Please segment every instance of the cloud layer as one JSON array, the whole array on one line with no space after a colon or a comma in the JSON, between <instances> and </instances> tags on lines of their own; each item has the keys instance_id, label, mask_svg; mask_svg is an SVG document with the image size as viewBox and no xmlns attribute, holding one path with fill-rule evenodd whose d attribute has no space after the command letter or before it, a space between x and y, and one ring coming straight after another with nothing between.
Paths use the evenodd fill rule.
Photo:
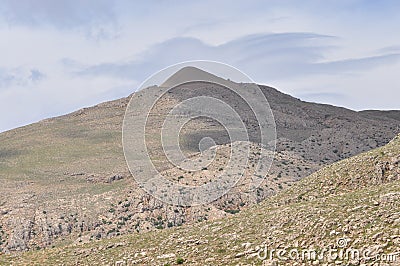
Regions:
<instances>
[{"instance_id":1,"label":"cloud layer","mask_svg":"<svg viewBox=\"0 0 400 266\"><path fill-rule=\"evenodd\" d=\"M120 60L83 67L74 74L88 76L110 76L127 79L141 80L150 74L169 65L184 61L210 59L238 66L244 71L250 73L259 81L271 81L318 75L342 75L359 73L382 66L396 64L400 59L400 53L386 53L380 55L329 61L325 59L325 53L336 48L329 44L334 37L309 33L286 33L284 34L262 34L247 36L214 46L205 44L201 40L193 38L174 38L158 44L141 54L139 59L129 60Z\"/></svg>"},{"instance_id":2,"label":"cloud layer","mask_svg":"<svg viewBox=\"0 0 400 266\"><path fill-rule=\"evenodd\" d=\"M148 76L165 67L182 61L204 59L228 63L242 70L257 82L274 86L280 90L306 100L328 103L356 109L395 109L400 107L397 100L400 96L398 73L400 69L400 38L398 34L400 3L396 1L366 1L360 0L338 1L253 1L247 2L215 1L190 2L178 1L151 1L138 3L130 1L69 1L29 0L15 1L3 0L0 9L0 46L0 114L0 131L6 130L52 116L58 115L100 102L128 95Z\"/></svg>"}]
</instances>

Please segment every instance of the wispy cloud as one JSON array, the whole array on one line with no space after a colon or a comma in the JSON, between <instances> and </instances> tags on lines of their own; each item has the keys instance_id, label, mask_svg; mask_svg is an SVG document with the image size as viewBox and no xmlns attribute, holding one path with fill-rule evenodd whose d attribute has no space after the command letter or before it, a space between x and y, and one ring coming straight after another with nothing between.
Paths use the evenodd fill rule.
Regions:
<instances>
[{"instance_id":1,"label":"wispy cloud","mask_svg":"<svg viewBox=\"0 0 400 266\"><path fill-rule=\"evenodd\" d=\"M400 61L400 54L395 53L333 61L326 61L325 53L339 48L331 43L336 37L310 33L285 33L283 34L264 34L252 35L233 40L224 44L215 46L206 44L199 39L191 38L174 38L155 45L145 52L137 60L109 62L85 67L74 73L78 75L91 76L113 76L121 78L139 80L168 65L187 60L210 59L232 64L252 74L258 80L266 77L270 80L289 79L300 76L313 75L339 75L353 73L357 73L385 65L392 64ZM174 53L174 57L168 56Z\"/></svg>"},{"instance_id":2,"label":"wispy cloud","mask_svg":"<svg viewBox=\"0 0 400 266\"><path fill-rule=\"evenodd\" d=\"M2 88L6 88L16 86L26 86L30 84L38 82L43 79L45 78L45 74L34 68L30 69L23 68L21 67L22 68L8 69L1 69L0 67L0 89Z\"/></svg>"},{"instance_id":3,"label":"wispy cloud","mask_svg":"<svg viewBox=\"0 0 400 266\"><path fill-rule=\"evenodd\" d=\"M327 44L317 45L312 43L333 37L323 35L308 33L286 33L284 34L262 34L246 36L223 44L214 46L206 44L200 40L195 38L173 38L155 45L140 55L137 59L129 61L122 61L104 63L87 67L77 72L78 75L109 75L129 79L141 79L157 70L174 63L190 60L208 59L225 62L243 67L250 67L256 64L262 63L262 66L266 66L270 74L273 70L274 76L294 74L295 70L287 67L291 65L307 64L319 59L323 59L323 52L333 47ZM286 68L280 68L283 64ZM275 71L276 67L280 71Z\"/></svg>"},{"instance_id":4,"label":"wispy cloud","mask_svg":"<svg viewBox=\"0 0 400 266\"><path fill-rule=\"evenodd\" d=\"M382 48L377 50L377 53L400 53L400 45L393 45L395 46L390 46Z\"/></svg>"},{"instance_id":5,"label":"wispy cloud","mask_svg":"<svg viewBox=\"0 0 400 266\"><path fill-rule=\"evenodd\" d=\"M50 27L62 30L81 30L89 39L111 39L119 36L117 17L114 9L114 5L113 1L100 0L92 1L88 0L82 1L63 1L41 0L31 1L33 0L21 0L17 1L9 0L3 0L0 7L0 20L10 26L22 26L31 28L44 27Z\"/></svg>"},{"instance_id":6,"label":"wispy cloud","mask_svg":"<svg viewBox=\"0 0 400 266\"><path fill-rule=\"evenodd\" d=\"M17 1L9 0L3 0L0 10L0 13L4 19L10 24L23 25L29 26L52 25L64 29L69 29L72 27L78 27L84 25L88 25L111 22L115 19L114 6L113 1L100 0L92 1L62 1L40 0L30 1L32 0L21 0Z\"/></svg>"},{"instance_id":7,"label":"wispy cloud","mask_svg":"<svg viewBox=\"0 0 400 266\"><path fill-rule=\"evenodd\" d=\"M400 62L400 53L391 53L377 56L373 56L361 58L353 58L344 60L334 61L329 62L315 63L311 69L312 73L332 74L336 74L357 73L377 67L393 64Z\"/></svg>"}]
</instances>

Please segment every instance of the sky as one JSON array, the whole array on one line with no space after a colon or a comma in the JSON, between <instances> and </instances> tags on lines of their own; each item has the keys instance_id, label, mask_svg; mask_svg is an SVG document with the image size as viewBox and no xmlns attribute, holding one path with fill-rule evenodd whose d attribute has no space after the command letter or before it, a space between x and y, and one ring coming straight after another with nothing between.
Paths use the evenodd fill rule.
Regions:
<instances>
[{"instance_id":1,"label":"sky","mask_svg":"<svg viewBox=\"0 0 400 266\"><path fill-rule=\"evenodd\" d=\"M127 96L136 90L146 78L169 65L189 60L212 60L229 64L241 70L258 83L269 85L303 100L332 104L356 110L371 109L400 109L400 15L400 1L345 0L297 1L255 1L215 0L193 1L167 1L57 0L0 0L0 132L48 118L64 114L105 101Z\"/></svg>"}]
</instances>

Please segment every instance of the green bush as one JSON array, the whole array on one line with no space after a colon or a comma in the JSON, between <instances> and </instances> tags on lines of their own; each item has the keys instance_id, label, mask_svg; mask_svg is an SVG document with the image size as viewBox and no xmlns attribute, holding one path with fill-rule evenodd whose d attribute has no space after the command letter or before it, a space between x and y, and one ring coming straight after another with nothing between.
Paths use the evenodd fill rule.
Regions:
<instances>
[{"instance_id":1,"label":"green bush","mask_svg":"<svg viewBox=\"0 0 400 266\"><path fill-rule=\"evenodd\" d=\"M232 214L240 213L238 212L241 210L236 209L234 210L228 209L230 210L225 210L225 212Z\"/></svg>"}]
</instances>

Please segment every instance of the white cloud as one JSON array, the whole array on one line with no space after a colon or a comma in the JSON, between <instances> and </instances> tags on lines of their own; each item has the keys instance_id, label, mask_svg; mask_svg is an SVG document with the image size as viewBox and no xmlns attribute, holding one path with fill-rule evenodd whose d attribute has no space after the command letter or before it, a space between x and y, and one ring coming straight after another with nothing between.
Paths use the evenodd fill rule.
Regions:
<instances>
[{"instance_id":1,"label":"white cloud","mask_svg":"<svg viewBox=\"0 0 400 266\"><path fill-rule=\"evenodd\" d=\"M389 109L397 108L400 89L398 84L400 38L398 34L400 22L398 1L371 1L357 0L335 1L220 1L96 1L4 0L0 7L0 113L0 131L71 111L84 106L129 94L141 81L154 72L170 64L189 59L208 59L231 63L259 82L272 85L283 91L311 100L322 101L358 109L374 108Z\"/></svg>"}]
</instances>

